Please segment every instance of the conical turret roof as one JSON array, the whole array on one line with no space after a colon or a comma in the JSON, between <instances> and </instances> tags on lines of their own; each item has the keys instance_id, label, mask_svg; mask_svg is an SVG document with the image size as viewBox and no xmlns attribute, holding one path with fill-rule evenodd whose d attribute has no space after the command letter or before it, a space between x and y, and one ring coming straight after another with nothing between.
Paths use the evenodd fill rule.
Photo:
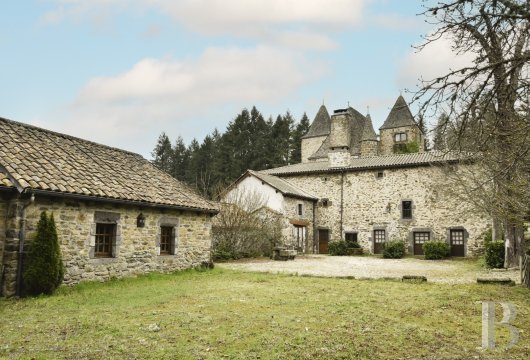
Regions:
<instances>
[{"instance_id":1,"label":"conical turret roof","mask_svg":"<svg viewBox=\"0 0 530 360\"><path fill-rule=\"evenodd\" d=\"M331 123L330 116L325 106L326 105L321 105L321 106L314 119L308 131L302 138L306 138L322 136L326 136L330 134L330 125Z\"/></svg>"},{"instance_id":2,"label":"conical turret roof","mask_svg":"<svg viewBox=\"0 0 530 360\"><path fill-rule=\"evenodd\" d=\"M369 114L367 114L365 118L365 122L362 135L361 141L377 141L377 136L373 128L373 126L371 118Z\"/></svg>"},{"instance_id":3,"label":"conical turret roof","mask_svg":"<svg viewBox=\"0 0 530 360\"><path fill-rule=\"evenodd\" d=\"M414 120L414 118L404 98L400 95L396 101L387 118L384 123L379 129L388 129L393 128L413 125L417 125Z\"/></svg>"}]
</instances>

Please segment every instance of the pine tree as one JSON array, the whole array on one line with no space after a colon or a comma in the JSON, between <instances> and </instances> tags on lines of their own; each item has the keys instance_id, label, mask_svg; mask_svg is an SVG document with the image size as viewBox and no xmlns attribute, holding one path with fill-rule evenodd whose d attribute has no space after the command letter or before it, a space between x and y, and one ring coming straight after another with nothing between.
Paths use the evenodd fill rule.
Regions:
<instances>
[{"instance_id":1,"label":"pine tree","mask_svg":"<svg viewBox=\"0 0 530 360\"><path fill-rule=\"evenodd\" d=\"M301 147L302 137L308 132L310 125L310 121L305 112L298 124L297 124L292 137L292 144L291 163L300 163L302 160Z\"/></svg>"},{"instance_id":2,"label":"pine tree","mask_svg":"<svg viewBox=\"0 0 530 360\"><path fill-rule=\"evenodd\" d=\"M153 164L162 170L168 173L171 173L172 167L171 163L172 157L172 151L171 143L167 135L163 131L158 139L157 143L154 149L151 154L153 157Z\"/></svg>"},{"instance_id":3,"label":"pine tree","mask_svg":"<svg viewBox=\"0 0 530 360\"><path fill-rule=\"evenodd\" d=\"M55 223L53 215L49 218L44 210L40 215L40 219L37 225L37 233L28 253L26 260L26 266L23 275L24 284L26 293L31 295L50 294L60 285L63 279L64 271Z\"/></svg>"},{"instance_id":4,"label":"pine tree","mask_svg":"<svg viewBox=\"0 0 530 360\"><path fill-rule=\"evenodd\" d=\"M170 162L171 166L170 174L175 178L182 181L186 181L186 170L188 165L190 154L184 143L183 138L179 135L176 141L171 153L172 157Z\"/></svg>"},{"instance_id":5,"label":"pine tree","mask_svg":"<svg viewBox=\"0 0 530 360\"><path fill-rule=\"evenodd\" d=\"M442 113L438 119L435 127L433 130L433 150L447 150L447 135L448 125L449 119L447 114Z\"/></svg>"},{"instance_id":6,"label":"pine tree","mask_svg":"<svg viewBox=\"0 0 530 360\"><path fill-rule=\"evenodd\" d=\"M274 140L274 149L273 166L282 166L291 163L292 139L292 135L294 123L292 116L289 111L284 116L278 115L278 116L273 126L272 133L272 137Z\"/></svg>"}]
</instances>

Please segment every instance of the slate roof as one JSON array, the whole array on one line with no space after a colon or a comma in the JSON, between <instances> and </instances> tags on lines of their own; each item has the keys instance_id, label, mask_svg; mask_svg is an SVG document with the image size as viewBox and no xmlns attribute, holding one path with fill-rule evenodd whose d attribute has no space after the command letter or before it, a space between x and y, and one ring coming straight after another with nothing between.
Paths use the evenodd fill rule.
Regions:
<instances>
[{"instance_id":1,"label":"slate roof","mask_svg":"<svg viewBox=\"0 0 530 360\"><path fill-rule=\"evenodd\" d=\"M370 157L352 158L350 165L343 168L330 168L329 161L302 163L265 170L263 172L270 175L274 175L278 176L296 174L319 173L324 173L342 171L359 171L375 169L398 168L408 167L427 166L446 163L453 163L463 159L460 154L434 151L421 153L376 156Z\"/></svg>"},{"instance_id":2,"label":"slate roof","mask_svg":"<svg viewBox=\"0 0 530 360\"><path fill-rule=\"evenodd\" d=\"M73 195L107 201L122 201L151 206L172 207L217 213L217 205L203 198L188 187L156 167L140 155L74 137L6 119L0 117L0 188L15 188L20 192L32 191L54 195Z\"/></svg>"},{"instance_id":3,"label":"slate roof","mask_svg":"<svg viewBox=\"0 0 530 360\"><path fill-rule=\"evenodd\" d=\"M365 127L366 119L363 115L350 106L347 110L351 117L350 128L350 153L354 156L360 155L360 143L362 138L364 127ZM328 136L319 148L314 154L309 157L309 160L316 160L327 159L327 155L330 150L330 136Z\"/></svg>"},{"instance_id":4,"label":"slate roof","mask_svg":"<svg viewBox=\"0 0 530 360\"><path fill-rule=\"evenodd\" d=\"M414 118L404 98L400 95L396 101L387 118L384 123L379 129L387 129L400 127L405 126L416 125Z\"/></svg>"},{"instance_id":5,"label":"slate roof","mask_svg":"<svg viewBox=\"0 0 530 360\"><path fill-rule=\"evenodd\" d=\"M278 177L261 172L251 170L247 172L253 175L257 178L268 184L279 191L284 195L288 196L292 196L302 198L313 200L318 200L318 198L309 194L301 189L291 184L287 181Z\"/></svg>"},{"instance_id":6,"label":"slate roof","mask_svg":"<svg viewBox=\"0 0 530 360\"><path fill-rule=\"evenodd\" d=\"M377 136L374 130L371 118L369 114L367 114L365 118L365 123L362 134L361 141L366 141L373 140L377 141Z\"/></svg>"},{"instance_id":7,"label":"slate roof","mask_svg":"<svg viewBox=\"0 0 530 360\"><path fill-rule=\"evenodd\" d=\"M329 113L324 105L321 105L308 131L302 138L308 138L321 136L325 136L330 134L330 127L331 122Z\"/></svg>"}]
</instances>

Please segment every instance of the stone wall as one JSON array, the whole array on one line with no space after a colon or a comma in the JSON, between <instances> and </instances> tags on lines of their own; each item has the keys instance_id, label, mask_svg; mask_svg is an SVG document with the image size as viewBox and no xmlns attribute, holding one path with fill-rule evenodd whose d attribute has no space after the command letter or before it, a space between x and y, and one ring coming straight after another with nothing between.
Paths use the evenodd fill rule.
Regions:
<instances>
[{"instance_id":1,"label":"stone wall","mask_svg":"<svg viewBox=\"0 0 530 360\"><path fill-rule=\"evenodd\" d=\"M2 281L4 269L4 252L6 237L6 222L8 206L8 200L2 198L0 193L0 284L2 284ZM1 289L0 292L1 295Z\"/></svg>"},{"instance_id":2,"label":"stone wall","mask_svg":"<svg viewBox=\"0 0 530 360\"><path fill-rule=\"evenodd\" d=\"M310 162L308 158L314 154L320 147L324 141L326 139L327 135L323 136L322 136L307 138L303 138L301 144L301 153L302 161L303 163Z\"/></svg>"},{"instance_id":3,"label":"stone wall","mask_svg":"<svg viewBox=\"0 0 530 360\"><path fill-rule=\"evenodd\" d=\"M379 148L379 144L377 140L363 140L361 143L361 156L365 157L368 156L374 156L378 155Z\"/></svg>"},{"instance_id":4,"label":"stone wall","mask_svg":"<svg viewBox=\"0 0 530 360\"><path fill-rule=\"evenodd\" d=\"M168 272L195 266L210 260L211 232L211 215L191 212L122 206L100 203L53 199L36 196L35 203L27 207L27 231L26 242L30 244L35 235L36 227L41 211L53 213L55 219L65 267L64 284L72 284L86 280L105 280L115 277L129 276L154 271ZM116 256L111 258L95 258L93 253L95 225L95 218L103 214L115 220L117 225ZM159 255L160 226L168 224L175 227L175 255ZM145 228L137 227L137 217L141 212L145 217ZM5 295L10 295L10 288Z\"/></svg>"},{"instance_id":5,"label":"stone wall","mask_svg":"<svg viewBox=\"0 0 530 360\"><path fill-rule=\"evenodd\" d=\"M329 162L329 166L332 168L345 167L351 164L351 155L348 149L344 148L345 149L340 149L330 150L328 153Z\"/></svg>"},{"instance_id":6,"label":"stone wall","mask_svg":"<svg viewBox=\"0 0 530 360\"><path fill-rule=\"evenodd\" d=\"M314 252L313 231L313 202L308 200L299 199L285 196L284 199L284 212L286 221L283 235L286 241L287 245L295 246L297 241L297 230L294 225L305 226L304 243L303 248L297 250L306 253L310 253ZM303 209L302 215L298 215L298 205L301 204Z\"/></svg>"},{"instance_id":7,"label":"stone wall","mask_svg":"<svg viewBox=\"0 0 530 360\"><path fill-rule=\"evenodd\" d=\"M407 142L416 141L419 146L419 153L424 152L423 136L418 126L407 126L405 127L401 127L381 130L380 135L380 155L385 155L394 154L394 134L399 133L407 133Z\"/></svg>"},{"instance_id":8,"label":"stone wall","mask_svg":"<svg viewBox=\"0 0 530 360\"><path fill-rule=\"evenodd\" d=\"M344 232L357 232L359 241L365 250L373 251L373 229L385 229L387 239L405 239L409 245L409 252L412 252L412 231L430 231L432 239L447 241L449 229L463 228L466 232L466 254L471 255L479 253L483 244L483 234L490 225L490 219L486 214L475 212L470 206L460 202L452 193L446 182L442 169L437 167L414 167L416 168L378 170L328 174L288 176L284 178L320 198L328 198L332 204L325 206L318 206L316 217L316 228L330 228L330 239L344 239ZM412 220L402 219L402 201L412 200ZM344 196L342 233L340 229L341 205L341 181L344 181Z\"/></svg>"}]
</instances>

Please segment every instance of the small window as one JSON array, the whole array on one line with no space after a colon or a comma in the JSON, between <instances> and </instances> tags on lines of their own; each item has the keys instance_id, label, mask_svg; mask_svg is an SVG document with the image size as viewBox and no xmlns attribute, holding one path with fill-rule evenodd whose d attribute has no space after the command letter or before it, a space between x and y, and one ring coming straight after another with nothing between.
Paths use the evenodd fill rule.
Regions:
<instances>
[{"instance_id":1,"label":"small window","mask_svg":"<svg viewBox=\"0 0 530 360\"><path fill-rule=\"evenodd\" d=\"M405 219L412 219L412 201L402 201L402 218Z\"/></svg>"},{"instance_id":2,"label":"small window","mask_svg":"<svg viewBox=\"0 0 530 360\"><path fill-rule=\"evenodd\" d=\"M169 226L162 226L161 228L160 241L160 254L163 255L167 255L172 254L173 250L173 245L174 241L173 236L173 227Z\"/></svg>"},{"instance_id":3,"label":"small window","mask_svg":"<svg viewBox=\"0 0 530 360\"><path fill-rule=\"evenodd\" d=\"M383 171L379 171L378 173L377 171L377 178L382 178L384 177L384 173Z\"/></svg>"},{"instance_id":4,"label":"small window","mask_svg":"<svg viewBox=\"0 0 530 360\"><path fill-rule=\"evenodd\" d=\"M304 215L303 214L303 204L298 204L297 207L297 214L300 216Z\"/></svg>"},{"instance_id":5,"label":"small window","mask_svg":"<svg viewBox=\"0 0 530 360\"><path fill-rule=\"evenodd\" d=\"M95 257L113 257L113 247L115 246L116 232L116 224L96 223L95 245L94 254Z\"/></svg>"},{"instance_id":6,"label":"small window","mask_svg":"<svg viewBox=\"0 0 530 360\"><path fill-rule=\"evenodd\" d=\"M406 142L407 140L407 134L405 133L396 133L395 135L394 133L394 138L395 142Z\"/></svg>"},{"instance_id":7,"label":"small window","mask_svg":"<svg viewBox=\"0 0 530 360\"><path fill-rule=\"evenodd\" d=\"M347 244L348 244L358 243L358 233L354 232L349 232L345 233L345 240Z\"/></svg>"}]
</instances>

